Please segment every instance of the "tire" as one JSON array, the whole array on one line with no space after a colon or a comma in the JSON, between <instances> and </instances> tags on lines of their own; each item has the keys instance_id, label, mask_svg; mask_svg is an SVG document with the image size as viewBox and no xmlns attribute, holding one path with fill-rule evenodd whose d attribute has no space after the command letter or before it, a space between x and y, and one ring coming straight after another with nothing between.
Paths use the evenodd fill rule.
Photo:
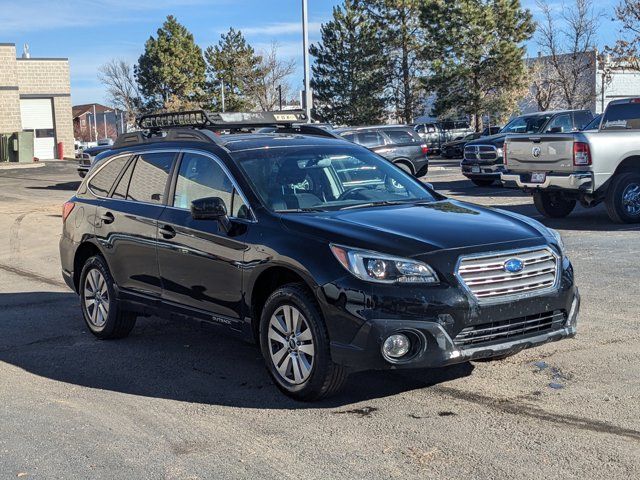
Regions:
<instances>
[{"instance_id":1,"label":"tire","mask_svg":"<svg viewBox=\"0 0 640 480\"><path fill-rule=\"evenodd\" d=\"M549 192L537 191L533 193L534 204L539 213L548 218L563 218L569 215L574 209L576 205L576 199L567 198L560 193L554 192Z\"/></svg>"},{"instance_id":2,"label":"tire","mask_svg":"<svg viewBox=\"0 0 640 480\"><path fill-rule=\"evenodd\" d=\"M472 178L471 181L477 186L482 187L486 187L490 186L494 183L495 179L486 179Z\"/></svg>"},{"instance_id":3,"label":"tire","mask_svg":"<svg viewBox=\"0 0 640 480\"><path fill-rule=\"evenodd\" d=\"M137 316L131 312L123 310L115 294L114 281L104 259L100 256L93 256L86 261L81 272L79 287L82 312L86 325L95 336L101 339L115 339L127 337L135 325Z\"/></svg>"},{"instance_id":4,"label":"tire","mask_svg":"<svg viewBox=\"0 0 640 480\"><path fill-rule=\"evenodd\" d=\"M605 203L608 215L613 222L620 223L636 223L640 222L640 173L629 172L616 175L612 180L606 194Z\"/></svg>"},{"instance_id":5,"label":"tire","mask_svg":"<svg viewBox=\"0 0 640 480\"><path fill-rule=\"evenodd\" d=\"M276 386L286 395L299 401L312 401L332 395L338 392L347 380L347 373L345 368L333 362L330 355L328 332L316 301L313 295L304 284L294 283L282 286L269 296L262 311L260 322L260 343L263 356L269 373Z\"/></svg>"}]
</instances>

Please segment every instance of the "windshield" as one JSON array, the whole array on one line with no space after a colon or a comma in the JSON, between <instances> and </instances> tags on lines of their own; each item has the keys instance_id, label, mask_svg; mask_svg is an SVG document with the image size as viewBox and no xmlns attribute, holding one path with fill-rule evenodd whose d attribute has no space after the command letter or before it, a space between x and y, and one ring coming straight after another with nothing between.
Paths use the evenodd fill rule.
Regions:
<instances>
[{"instance_id":1,"label":"windshield","mask_svg":"<svg viewBox=\"0 0 640 480\"><path fill-rule=\"evenodd\" d=\"M346 144L333 146L303 146L249 150L233 154L246 174L255 191L267 208L277 212L331 210L389 204L436 201L436 195L415 179L390 163L367 149Z\"/></svg>"},{"instance_id":2,"label":"windshield","mask_svg":"<svg viewBox=\"0 0 640 480\"><path fill-rule=\"evenodd\" d=\"M543 127L551 117L551 115L542 115L538 116L534 116L518 117L510 121L499 133L512 133L516 134L539 133Z\"/></svg>"}]
</instances>

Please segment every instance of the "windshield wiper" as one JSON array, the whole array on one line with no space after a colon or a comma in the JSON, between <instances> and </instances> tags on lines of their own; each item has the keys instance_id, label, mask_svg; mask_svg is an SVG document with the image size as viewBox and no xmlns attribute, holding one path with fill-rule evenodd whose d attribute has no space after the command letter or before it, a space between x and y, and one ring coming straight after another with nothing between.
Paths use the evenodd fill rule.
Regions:
<instances>
[{"instance_id":1,"label":"windshield wiper","mask_svg":"<svg viewBox=\"0 0 640 480\"><path fill-rule=\"evenodd\" d=\"M347 206L340 208L340 210L344 210L362 208L382 206L396 205L405 204L411 202L403 201L388 201L377 201L360 204L353 205Z\"/></svg>"},{"instance_id":2,"label":"windshield wiper","mask_svg":"<svg viewBox=\"0 0 640 480\"><path fill-rule=\"evenodd\" d=\"M286 209L276 210L276 213L289 213L308 212L323 212L327 211L327 210L319 208L310 207L306 207L304 208L300 208Z\"/></svg>"}]
</instances>

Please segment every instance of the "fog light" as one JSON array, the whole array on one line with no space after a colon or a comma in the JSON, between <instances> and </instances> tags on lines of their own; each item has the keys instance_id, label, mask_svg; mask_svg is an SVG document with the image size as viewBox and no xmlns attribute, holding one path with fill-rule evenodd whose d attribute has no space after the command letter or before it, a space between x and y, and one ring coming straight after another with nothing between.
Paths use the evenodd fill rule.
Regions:
<instances>
[{"instance_id":1,"label":"fog light","mask_svg":"<svg viewBox=\"0 0 640 480\"><path fill-rule=\"evenodd\" d=\"M383 345L383 351L384 355L390 358L399 358L405 355L409 352L411 346L409 338L403 334L393 334L388 337L385 341Z\"/></svg>"}]
</instances>

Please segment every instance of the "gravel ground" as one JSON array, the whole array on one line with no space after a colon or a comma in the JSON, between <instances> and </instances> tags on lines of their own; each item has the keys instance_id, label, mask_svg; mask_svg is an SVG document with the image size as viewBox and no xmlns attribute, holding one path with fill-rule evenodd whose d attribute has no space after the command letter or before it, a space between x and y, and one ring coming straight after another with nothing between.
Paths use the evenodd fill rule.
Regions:
<instances>
[{"instance_id":1,"label":"gravel ground","mask_svg":"<svg viewBox=\"0 0 640 480\"><path fill-rule=\"evenodd\" d=\"M521 353L501 362L466 364L446 369L397 372L366 372L355 374L343 394L318 404L300 404L283 397L270 382L256 347L190 324L179 324L153 318L140 320L131 337L117 342L99 342L84 329L77 297L66 289L59 274L58 245L61 205L79 184L73 162L52 162L38 169L0 169L0 478L134 478L138 479L263 478L461 478L476 479L499 478L588 478L627 479L640 477L640 306L640 227L611 225L603 209L579 210L567 219L543 222L561 231L575 268L583 300L578 337ZM434 170L426 179L442 192L459 199L502 208L538 217L528 196L498 187L477 188L458 174L456 161L433 161Z\"/></svg>"}]
</instances>

